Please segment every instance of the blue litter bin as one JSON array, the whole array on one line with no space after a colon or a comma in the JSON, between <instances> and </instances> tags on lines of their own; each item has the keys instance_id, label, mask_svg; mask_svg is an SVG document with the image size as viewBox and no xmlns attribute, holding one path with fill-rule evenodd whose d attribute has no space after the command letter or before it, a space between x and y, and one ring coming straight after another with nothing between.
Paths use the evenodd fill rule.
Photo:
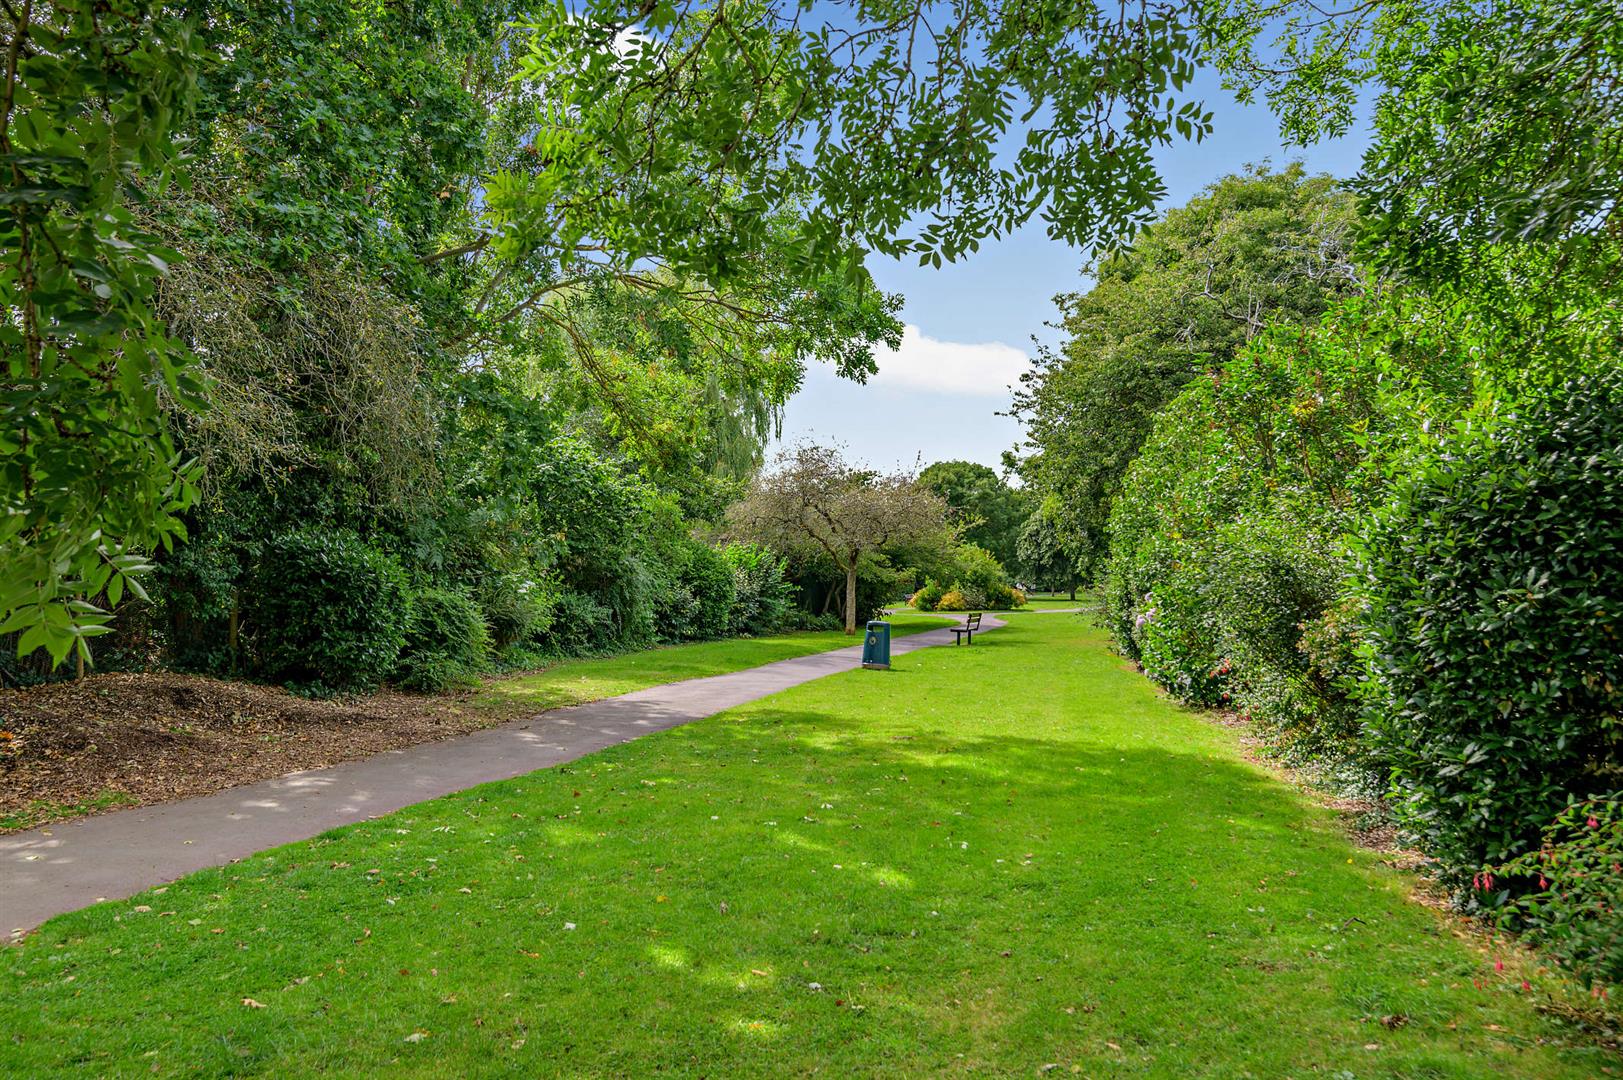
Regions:
<instances>
[{"instance_id":1,"label":"blue litter bin","mask_svg":"<svg viewBox=\"0 0 1623 1080\"><path fill-rule=\"evenodd\" d=\"M891 625L884 621L869 621L866 625L866 634L863 648L862 667L883 670L890 668L890 643Z\"/></svg>"}]
</instances>

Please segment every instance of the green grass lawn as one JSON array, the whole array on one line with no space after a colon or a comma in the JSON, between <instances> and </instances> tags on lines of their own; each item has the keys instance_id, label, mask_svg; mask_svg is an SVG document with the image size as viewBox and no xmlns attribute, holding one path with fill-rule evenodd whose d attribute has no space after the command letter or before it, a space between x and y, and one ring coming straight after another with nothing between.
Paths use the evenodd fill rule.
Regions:
<instances>
[{"instance_id":1,"label":"green grass lawn","mask_svg":"<svg viewBox=\"0 0 1623 1080\"><path fill-rule=\"evenodd\" d=\"M1408 880L1344 841L1329 816L1239 757L1231 734L1171 705L1115 657L1083 619L1023 617L963 648L933 648L898 658L892 672L851 671L557 768L443 799L190 877L165 889L56 919L0 959L0 1075L187 1075L640 1076L1039 1074L1100 1076L1587 1077L1615 1061L1537 1014L1514 969L1500 974L1438 915L1407 900Z\"/></svg>"},{"instance_id":2,"label":"green grass lawn","mask_svg":"<svg viewBox=\"0 0 1623 1080\"><path fill-rule=\"evenodd\" d=\"M663 647L602 658L563 661L540 670L489 680L472 700L475 707L510 709L516 703L537 712L597 700L680 680L733 672L776 661L863 643L861 637L837 632L800 632L753 638L736 638ZM891 619L894 638L951 625L950 617L910 613Z\"/></svg>"}]
</instances>

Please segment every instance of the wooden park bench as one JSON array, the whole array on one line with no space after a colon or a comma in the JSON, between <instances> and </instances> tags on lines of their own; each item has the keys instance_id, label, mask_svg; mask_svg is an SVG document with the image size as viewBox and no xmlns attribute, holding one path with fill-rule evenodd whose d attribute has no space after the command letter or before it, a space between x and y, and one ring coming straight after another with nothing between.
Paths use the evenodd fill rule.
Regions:
<instances>
[{"instance_id":1,"label":"wooden park bench","mask_svg":"<svg viewBox=\"0 0 1623 1080\"><path fill-rule=\"evenodd\" d=\"M958 645L962 639L972 645L973 633L980 627L981 613L978 612L968 615L963 625L950 628L955 637L954 644Z\"/></svg>"}]
</instances>

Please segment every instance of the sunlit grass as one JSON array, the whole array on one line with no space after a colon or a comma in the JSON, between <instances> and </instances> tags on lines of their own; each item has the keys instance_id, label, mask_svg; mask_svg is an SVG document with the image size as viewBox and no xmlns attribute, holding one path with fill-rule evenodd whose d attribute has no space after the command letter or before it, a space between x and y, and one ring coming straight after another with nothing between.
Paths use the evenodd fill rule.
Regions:
<instances>
[{"instance_id":1,"label":"sunlit grass","mask_svg":"<svg viewBox=\"0 0 1623 1080\"><path fill-rule=\"evenodd\" d=\"M732 672L776 661L862 643L861 634L854 637L838 632L801 632L753 638L736 638L664 647L609 657L562 661L538 670L488 680L473 700L474 706L510 710L517 702L539 711L598 700L676 681ZM912 613L892 618L893 638L950 625L949 618Z\"/></svg>"},{"instance_id":2,"label":"sunlit grass","mask_svg":"<svg viewBox=\"0 0 1623 1080\"><path fill-rule=\"evenodd\" d=\"M0 1076L97 1075L727 1076L993 1074L1188 1077L1589 1077L1614 1064L1533 1010L1548 976L1523 993L1518 960L1501 973L1439 915L1408 900L1409 880L1348 844L1326 814L1242 759L1229 732L1173 707L1119 660L1081 618L1029 616L974 643L901 655L890 672L854 670L560 767L435 801L188 878L166 889L57 919L0 959Z\"/></svg>"}]
</instances>

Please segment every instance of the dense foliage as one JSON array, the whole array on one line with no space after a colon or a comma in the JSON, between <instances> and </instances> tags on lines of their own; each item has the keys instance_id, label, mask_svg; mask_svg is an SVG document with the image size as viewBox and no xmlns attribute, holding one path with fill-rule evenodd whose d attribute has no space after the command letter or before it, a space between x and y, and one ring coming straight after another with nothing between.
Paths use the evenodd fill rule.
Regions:
<instances>
[{"instance_id":1,"label":"dense foliage","mask_svg":"<svg viewBox=\"0 0 1623 1080\"><path fill-rule=\"evenodd\" d=\"M1497 863L1531 848L1543 826L1572 800L1606 793L1623 763L1623 642L1617 605L1623 585L1623 368L1599 375L1575 379L1456 434L1397 482L1392 498L1366 529L1359 576L1369 647L1368 737L1373 748L1391 767L1401 817L1426 846L1456 867Z\"/></svg>"},{"instance_id":2,"label":"dense foliage","mask_svg":"<svg viewBox=\"0 0 1623 1080\"><path fill-rule=\"evenodd\" d=\"M1562 811L1544 831L1541 845L1501 868L1498 881L1490 871L1478 876L1476 884L1489 894L1506 881L1536 882L1536 889L1518 898L1503 911L1505 925L1527 930L1529 937L1574 971L1589 987L1623 985L1623 922L1618 916L1623 907L1623 800L1614 795L1573 804Z\"/></svg>"},{"instance_id":3,"label":"dense foliage","mask_svg":"<svg viewBox=\"0 0 1623 1080\"><path fill-rule=\"evenodd\" d=\"M393 670L410 630L415 648L433 648L434 597L419 621L397 561L367 545L354 533L325 529L311 529L282 535L269 542L253 574L247 603L257 667L269 678L317 692L373 689Z\"/></svg>"},{"instance_id":4,"label":"dense foliage","mask_svg":"<svg viewBox=\"0 0 1623 1080\"><path fill-rule=\"evenodd\" d=\"M1032 453L1020 465L1028 485L1051 498L1044 505L1043 528L1055 529L1087 570L1097 570L1105 553L1105 524L1126 470L1149 435L1155 415L1196 375L1217 370L1267 327L1315 322L1337 298L1360 291L1362 278L1351 253L1355 220L1352 197L1328 176L1309 176L1298 163L1276 172L1261 168L1219 180L1187 205L1171 211L1083 270L1094 280L1088 292L1057 297L1065 339L1056 351L1043 351L1015 397L1015 411L1026 420Z\"/></svg>"},{"instance_id":5,"label":"dense foliage","mask_svg":"<svg viewBox=\"0 0 1623 1080\"><path fill-rule=\"evenodd\" d=\"M1414 312L1385 311L1366 301L1344 304L1319 328L1272 330L1213 375L1196 381L1164 411L1111 514L1109 567L1103 587L1112 629L1123 646L1155 678L1188 702L1231 706L1254 717L1305 754L1334 746L1349 750L1357 735L1341 589L1348 559L1344 536L1383 494L1382 470L1424 426L1453 414L1462 404L1464 357L1448 327L1427 327Z\"/></svg>"},{"instance_id":6,"label":"dense foliage","mask_svg":"<svg viewBox=\"0 0 1623 1080\"><path fill-rule=\"evenodd\" d=\"M463 592L428 586L409 595L410 617L393 674L394 681L404 688L429 691L442 689L470 680L484 669L488 660L490 632L480 607Z\"/></svg>"}]
</instances>

